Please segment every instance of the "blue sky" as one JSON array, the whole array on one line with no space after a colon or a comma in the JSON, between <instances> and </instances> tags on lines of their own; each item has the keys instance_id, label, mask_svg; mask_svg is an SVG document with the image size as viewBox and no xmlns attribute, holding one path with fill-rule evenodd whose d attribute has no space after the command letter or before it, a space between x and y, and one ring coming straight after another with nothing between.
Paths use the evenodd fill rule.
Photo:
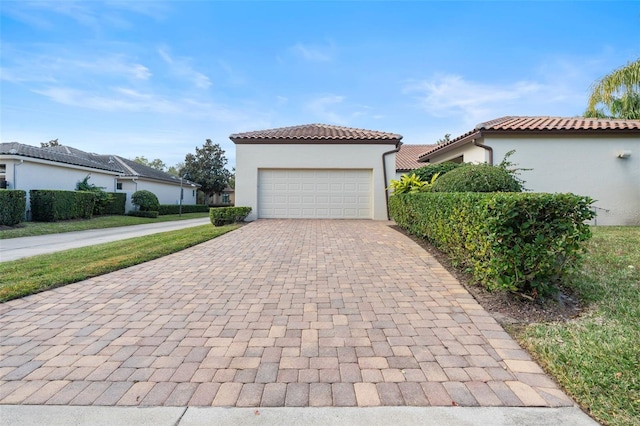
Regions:
<instances>
[{"instance_id":1,"label":"blue sky","mask_svg":"<svg viewBox=\"0 0 640 426\"><path fill-rule=\"evenodd\" d=\"M477 123L507 115L577 116L583 113L590 85L598 78L640 56L640 2L516 2L344 1L340 2L190 1L2 1L0 5L1 57L1 140L35 145L56 138L65 145L91 152L162 160L168 165L175 165L209 138L223 146L231 168L235 163L235 147L227 137L232 133L311 123L323 123L401 133L406 144L430 144L449 132L453 137L472 129Z\"/></svg>"}]
</instances>

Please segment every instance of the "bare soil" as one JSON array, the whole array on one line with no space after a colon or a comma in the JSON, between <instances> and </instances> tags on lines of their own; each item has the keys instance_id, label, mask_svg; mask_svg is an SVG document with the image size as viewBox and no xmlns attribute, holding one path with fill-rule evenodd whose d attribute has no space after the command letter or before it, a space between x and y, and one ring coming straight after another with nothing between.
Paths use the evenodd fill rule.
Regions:
<instances>
[{"instance_id":1,"label":"bare soil","mask_svg":"<svg viewBox=\"0 0 640 426\"><path fill-rule=\"evenodd\" d=\"M408 233L400 227L394 225L392 228L410 238L428 252L460 282L478 302L489 313L499 322L504 325L523 325L531 323L548 322L561 322L566 321L579 315L583 308L576 296L569 289L561 289L552 297L535 300L526 295L522 295L514 292L489 291L483 286L474 280L471 275L453 266L447 256L426 240L417 237Z\"/></svg>"}]
</instances>

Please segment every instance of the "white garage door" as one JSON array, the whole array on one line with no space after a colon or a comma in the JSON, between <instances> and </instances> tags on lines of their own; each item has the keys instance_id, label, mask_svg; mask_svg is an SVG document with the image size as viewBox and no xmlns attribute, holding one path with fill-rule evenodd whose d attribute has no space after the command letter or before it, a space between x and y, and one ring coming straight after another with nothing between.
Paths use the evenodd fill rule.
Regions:
<instances>
[{"instance_id":1,"label":"white garage door","mask_svg":"<svg viewBox=\"0 0 640 426\"><path fill-rule=\"evenodd\" d=\"M372 218L371 198L372 184L372 170L339 170L277 169L275 170L259 170L258 213L258 218L313 218L368 219Z\"/></svg>"}]
</instances>

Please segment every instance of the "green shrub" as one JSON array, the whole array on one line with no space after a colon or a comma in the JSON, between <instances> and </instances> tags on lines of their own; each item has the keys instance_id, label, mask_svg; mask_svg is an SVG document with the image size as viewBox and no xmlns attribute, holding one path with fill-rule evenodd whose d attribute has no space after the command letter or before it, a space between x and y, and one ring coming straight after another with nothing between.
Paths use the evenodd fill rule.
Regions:
<instances>
[{"instance_id":1,"label":"green shrub","mask_svg":"<svg viewBox=\"0 0 640 426\"><path fill-rule=\"evenodd\" d=\"M103 214L108 215L124 215L126 206L126 193L108 193L110 197L109 202L105 207Z\"/></svg>"},{"instance_id":2,"label":"green shrub","mask_svg":"<svg viewBox=\"0 0 640 426\"><path fill-rule=\"evenodd\" d=\"M188 205L182 204L182 213L192 213L209 212L209 206L200 204L192 205ZM180 214L180 205L176 204L171 204L167 205L162 203L159 207L159 214L161 215Z\"/></svg>"},{"instance_id":3,"label":"green shrub","mask_svg":"<svg viewBox=\"0 0 640 426\"><path fill-rule=\"evenodd\" d=\"M226 224L229 224L243 221L251 211L251 207L222 207L218 208L210 208L210 220L214 226L222 226Z\"/></svg>"},{"instance_id":4,"label":"green shrub","mask_svg":"<svg viewBox=\"0 0 640 426\"><path fill-rule=\"evenodd\" d=\"M159 207L160 205L157 196L153 193L147 190L140 190L135 192L132 196L131 200L133 205L138 207L138 210L143 211L159 211Z\"/></svg>"},{"instance_id":5,"label":"green shrub","mask_svg":"<svg viewBox=\"0 0 640 426\"><path fill-rule=\"evenodd\" d=\"M448 161L443 163L435 164L430 164L423 167L418 168L413 171L420 180L426 182L430 182L435 174L439 176L437 177L442 177L443 175L456 168L463 165L462 163L455 163Z\"/></svg>"},{"instance_id":6,"label":"green shrub","mask_svg":"<svg viewBox=\"0 0 640 426\"><path fill-rule=\"evenodd\" d=\"M94 210L95 196L94 192L80 191L46 190L30 190L30 201L32 221L50 222L82 218L91 218Z\"/></svg>"},{"instance_id":7,"label":"green shrub","mask_svg":"<svg viewBox=\"0 0 640 426\"><path fill-rule=\"evenodd\" d=\"M75 189L78 191L86 191L94 193L95 199L93 214L96 215L104 215L108 206L110 205L111 201L111 195L103 190L103 189L93 184L89 183L90 176L88 174L83 180L78 182Z\"/></svg>"},{"instance_id":8,"label":"green shrub","mask_svg":"<svg viewBox=\"0 0 640 426\"><path fill-rule=\"evenodd\" d=\"M158 211L152 211L136 210L132 210L126 213L128 214L126 215L131 216L149 218L156 218L160 215Z\"/></svg>"},{"instance_id":9,"label":"green shrub","mask_svg":"<svg viewBox=\"0 0 640 426\"><path fill-rule=\"evenodd\" d=\"M432 188L433 192L522 192L522 184L516 180L509 171L501 167L484 164L465 164L448 172L437 179Z\"/></svg>"},{"instance_id":10,"label":"green shrub","mask_svg":"<svg viewBox=\"0 0 640 426\"><path fill-rule=\"evenodd\" d=\"M536 297L548 294L563 277L579 264L583 248L582 243L590 237L590 231L585 222L593 217L590 198L569 194L513 193L426 193L393 195L390 199L390 212L397 224L415 235L427 239L449 256L455 265L467 268L473 273L474 277L490 289L516 290Z\"/></svg>"},{"instance_id":11,"label":"green shrub","mask_svg":"<svg viewBox=\"0 0 640 426\"><path fill-rule=\"evenodd\" d=\"M0 190L0 225L7 226L12 226L21 222L24 218L26 207L26 192L22 190L4 190Z\"/></svg>"}]
</instances>

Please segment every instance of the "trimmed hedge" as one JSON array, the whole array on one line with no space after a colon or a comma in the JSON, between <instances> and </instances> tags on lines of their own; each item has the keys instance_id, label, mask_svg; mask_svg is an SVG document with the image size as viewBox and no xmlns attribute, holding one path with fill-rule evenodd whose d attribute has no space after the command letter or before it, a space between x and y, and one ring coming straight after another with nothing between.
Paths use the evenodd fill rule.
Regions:
<instances>
[{"instance_id":1,"label":"trimmed hedge","mask_svg":"<svg viewBox=\"0 0 640 426\"><path fill-rule=\"evenodd\" d=\"M442 177L445 174L465 164L463 163L455 163L448 161L442 163L436 164L432 164L421 167L412 171L422 181L427 182L431 182L432 177L436 174L438 174L438 178Z\"/></svg>"},{"instance_id":2,"label":"trimmed hedge","mask_svg":"<svg viewBox=\"0 0 640 426\"><path fill-rule=\"evenodd\" d=\"M95 201L95 197L94 193L86 191L43 190L30 190L30 201L32 221L49 222L82 218L92 218Z\"/></svg>"},{"instance_id":3,"label":"trimmed hedge","mask_svg":"<svg viewBox=\"0 0 640 426\"><path fill-rule=\"evenodd\" d=\"M522 192L522 186L507 169L498 166L494 166L487 164L465 164L456 168L437 178L432 188L432 192Z\"/></svg>"},{"instance_id":4,"label":"trimmed hedge","mask_svg":"<svg viewBox=\"0 0 640 426\"><path fill-rule=\"evenodd\" d=\"M108 193L109 197L110 195L109 203L105 206L103 214L106 215L124 215L126 206L126 193Z\"/></svg>"},{"instance_id":5,"label":"trimmed hedge","mask_svg":"<svg viewBox=\"0 0 640 426\"><path fill-rule=\"evenodd\" d=\"M150 211L136 210L132 210L126 213L128 214L126 215L131 216L149 218L156 218L160 215L158 211Z\"/></svg>"},{"instance_id":6,"label":"trimmed hedge","mask_svg":"<svg viewBox=\"0 0 640 426\"><path fill-rule=\"evenodd\" d=\"M24 218L26 207L26 192L22 190L0 190L0 225L7 226L12 226L21 222Z\"/></svg>"},{"instance_id":7,"label":"trimmed hedge","mask_svg":"<svg viewBox=\"0 0 640 426\"><path fill-rule=\"evenodd\" d=\"M180 214L180 204L171 204L167 205L162 203L159 207L159 215ZM192 213L209 212L209 205L188 205L182 204L182 213Z\"/></svg>"},{"instance_id":8,"label":"trimmed hedge","mask_svg":"<svg viewBox=\"0 0 640 426\"><path fill-rule=\"evenodd\" d=\"M137 207L141 211L159 211L159 207L160 205L157 196L153 192L146 190L140 190L133 193L131 200L133 205Z\"/></svg>"},{"instance_id":9,"label":"trimmed hedge","mask_svg":"<svg viewBox=\"0 0 640 426\"><path fill-rule=\"evenodd\" d=\"M219 208L211 208L209 211L210 220L214 226L222 226L228 224L239 222L242 222L251 211L251 207L221 207Z\"/></svg>"},{"instance_id":10,"label":"trimmed hedge","mask_svg":"<svg viewBox=\"0 0 640 426\"><path fill-rule=\"evenodd\" d=\"M390 213L398 225L415 235L427 239L449 256L455 265L468 268L478 280L490 290L516 290L536 297L549 294L568 272L579 265L583 247L582 243L591 237L589 226L584 222L593 218L590 198L571 194L521 193L423 193L393 195L390 199Z\"/></svg>"}]
</instances>

